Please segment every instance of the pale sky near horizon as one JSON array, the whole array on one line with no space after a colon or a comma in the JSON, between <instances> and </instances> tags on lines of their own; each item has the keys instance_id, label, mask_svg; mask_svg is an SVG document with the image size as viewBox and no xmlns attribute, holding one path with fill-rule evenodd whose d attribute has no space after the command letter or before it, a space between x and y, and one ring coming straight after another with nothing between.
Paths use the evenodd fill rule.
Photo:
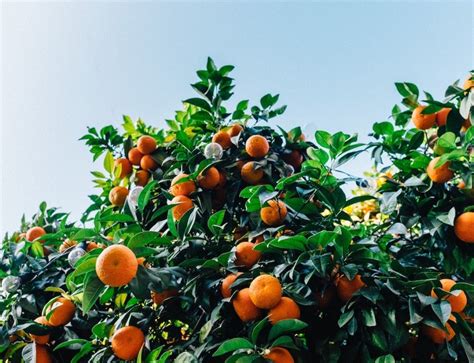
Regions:
<instances>
[{"instance_id":1,"label":"pale sky near horizon","mask_svg":"<svg viewBox=\"0 0 474 363\"><path fill-rule=\"evenodd\" d=\"M289 128L300 124L309 135L316 129L336 130L367 135L373 122L386 119L399 98L393 85L394 81L411 81L441 98L447 85L465 76L473 67L473 6L471 1L432 1L362 2L358 1L282 2L192 2L98 2L2 3L1 125L0 186L1 190L0 233L17 229L23 212L29 218L42 200L71 213L76 220L89 204L87 195L94 192L89 171L101 169L101 161L92 166L92 158L84 144L78 140L86 131L86 126L120 125L123 113L160 127L181 106L180 101L194 95L188 84L196 80L195 71L204 66L207 56L212 56L218 65L233 64L236 82L235 99L250 99L255 104L264 93L279 93L281 102L288 105L287 112L271 124ZM348 171L359 175L370 167L366 157L350 163Z\"/></svg>"}]
</instances>

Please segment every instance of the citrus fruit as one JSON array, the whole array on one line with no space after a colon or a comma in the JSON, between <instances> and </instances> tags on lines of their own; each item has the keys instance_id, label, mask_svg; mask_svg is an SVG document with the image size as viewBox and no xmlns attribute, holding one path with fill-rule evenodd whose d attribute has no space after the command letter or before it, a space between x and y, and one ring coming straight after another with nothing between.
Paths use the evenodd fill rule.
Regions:
<instances>
[{"instance_id":1,"label":"citrus fruit","mask_svg":"<svg viewBox=\"0 0 474 363\"><path fill-rule=\"evenodd\" d=\"M432 159L428 165L426 171L429 178L435 183L444 183L448 181L453 178L454 174L449 168L450 166L450 162L447 162L436 168L436 166L440 157L435 157L437 158Z\"/></svg>"},{"instance_id":2,"label":"citrus fruit","mask_svg":"<svg viewBox=\"0 0 474 363\"><path fill-rule=\"evenodd\" d=\"M50 353L48 347L41 345L38 342L35 346L36 356L36 363L52 363L53 361Z\"/></svg>"},{"instance_id":3,"label":"citrus fruit","mask_svg":"<svg viewBox=\"0 0 474 363\"><path fill-rule=\"evenodd\" d=\"M125 246L116 244L118 245L112 245L104 249L100 254L96 262L96 273L100 280L106 285L113 287L118 287L126 285L136 276L138 265L137 259L132 250Z\"/></svg>"},{"instance_id":4,"label":"citrus fruit","mask_svg":"<svg viewBox=\"0 0 474 363\"><path fill-rule=\"evenodd\" d=\"M213 142L218 144L225 150L229 149L232 145L231 139L229 134L228 133L223 131L219 131L213 136L212 141Z\"/></svg>"},{"instance_id":5,"label":"citrus fruit","mask_svg":"<svg viewBox=\"0 0 474 363\"><path fill-rule=\"evenodd\" d=\"M279 280L273 276L267 274L263 274L255 278L251 283L249 287L249 294L251 299L255 306L262 309L270 309L276 306L280 302L282 295L282 287Z\"/></svg>"},{"instance_id":6,"label":"citrus fruit","mask_svg":"<svg viewBox=\"0 0 474 363\"><path fill-rule=\"evenodd\" d=\"M219 184L221 177L219 172L217 168L213 167L210 167L210 168L200 173L200 174L197 179L198 183L201 188L209 190L213 189Z\"/></svg>"},{"instance_id":7,"label":"citrus fruit","mask_svg":"<svg viewBox=\"0 0 474 363\"><path fill-rule=\"evenodd\" d=\"M189 177L189 175L184 173L181 173L172 179L170 191L171 194L175 196L188 196L196 191L196 187L194 181L190 180L178 183L181 179Z\"/></svg>"},{"instance_id":8,"label":"citrus fruit","mask_svg":"<svg viewBox=\"0 0 474 363\"><path fill-rule=\"evenodd\" d=\"M269 200L266 207L263 207L260 212L260 216L262 220L266 225L273 226L278 226L282 224L285 219L287 215L287 208L284 202L277 200Z\"/></svg>"},{"instance_id":9,"label":"citrus fruit","mask_svg":"<svg viewBox=\"0 0 474 363\"><path fill-rule=\"evenodd\" d=\"M53 304L49 305L46 311L46 315L49 325L56 327L65 325L69 323L72 319L75 313L76 308L73 302L63 297L60 297L54 301Z\"/></svg>"},{"instance_id":10,"label":"citrus fruit","mask_svg":"<svg viewBox=\"0 0 474 363\"><path fill-rule=\"evenodd\" d=\"M442 109L436 113L436 122L438 126L445 126L447 122L447 118L449 113L451 110L450 108L444 108Z\"/></svg>"},{"instance_id":11,"label":"citrus fruit","mask_svg":"<svg viewBox=\"0 0 474 363\"><path fill-rule=\"evenodd\" d=\"M276 346L278 347L273 347L271 348L269 353L263 356L267 359L275 363L294 363L294 360L290 353L286 348L280 347Z\"/></svg>"},{"instance_id":12,"label":"citrus fruit","mask_svg":"<svg viewBox=\"0 0 474 363\"><path fill-rule=\"evenodd\" d=\"M238 124L233 124L232 127L231 125L227 131L230 137L234 137L240 134L243 130L243 129L242 125Z\"/></svg>"},{"instance_id":13,"label":"citrus fruit","mask_svg":"<svg viewBox=\"0 0 474 363\"><path fill-rule=\"evenodd\" d=\"M124 158L119 158L114 161L114 166L117 170L119 167L121 168L119 176L119 178L123 178L131 174L133 169L132 170L132 165L128 159Z\"/></svg>"},{"instance_id":14,"label":"citrus fruit","mask_svg":"<svg viewBox=\"0 0 474 363\"><path fill-rule=\"evenodd\" d=\"M269 144L265 137L264 137L260 135L254 135L248 138L246 142L245 149L248 155L254 158L262 158L268 154L269 150Z\"/></svg>"},{"instance_id":15,"label":"citrus fruit","mask_svg":"<svg viewBox=\"0 0 474 363\"><path fill-rule=\"evenodd\" d=\"M474 212L464 212L456 218L454 225L455 235L462 241L468 243L474 243Z\"/></svg>"},{"instance_id":16,"label":"citrus fruit","mask_svg":"<svg viewBox=\"0 0 474 363\"><path fill-rule=\"evenodd\" d=\"M128 160L129 160L131 164L138 166L140 165L140 162L143 156L143 154L137 149L139 148L131 148L128 153Z\"/></svg>"},{"instance_id":17,"label":"citrus fruit","mask_svg":"<svg viewBox=\"0 0 474 363\"><path fill-rule=\"evenodd\" d=\"M421 330L423 334L427 336L430 340L436 344L441 344L446 341L450 342L449 341L453 339L456 334L448 320L445 326L447 331L434 327L424 324ZM452 314L449 319L451 321L456 322L456 319Z\"/></svg>"},{"instance_id":18,"label":"citrus fruit","mask_svg":"<svg viewBox=\"0 0 474 363\"><path fill-rule=\"evenodd\" d=\"M151 170L153 171L157 169L158 168L158 164L153 158L151 155L144 155L141 159L140 163L140 167L144 170Z\"/></svg>"},{"instance_id":19,"label":"citrus fruit","mask_svg":"<svg viewBox=\"0 0 474 363\"><path fill-rule=\"evenodd\" d=\"M112 188L110 192L109 193L109 199L110 203L114 206L119 206L119 207L123 206L127 197L129 192L128 189L122 186L117 186L113 188Z\"/></svg>"},{"instance_id":20,"label":"citrus fruit","mask_svg":"<svg viewBox=\"0 0 474 363\"><path fill-rule=\"evenodd\" d=\"M263 179L264 173L262 169L258 169L256 168L256 164L253 162L247 162L242 166L241 171L241 176L242 180L251 185L255 185L257 184Z\"/></svg>"},{"instance_id":21,"label":"citrus fruit","mask_svg":"<svg viewBox=\"0 0 474 363\"><path fill-rule=\"evenodd\" d=\"M168 289L170 290L165 290L161 292L157 292L153 291L151 293L151 297L153 301L153 303L159 306L163 303L163 301L178 294L178 291L175 289Z\"/></svg>"},{"instance_id":22,"label":"citrus fruit","mask_svg":"<svg viewBox=\"0 0 474 363\"><path fill-rule=\"evenodd\" d=\"M119 329L114 333L111 340L111 344L112 350L115 356L121 359L126 360L134 360L138 355L145 341L145 337L142 331L138 328L134 326L127 326Z\"/></svg>"},{"instance_id":23,"label":"citrus fruit","mask_svg":"<svg viewBox=\"0 0 474 363\"><path fill-rule=\"evenodd\" d=\"M30 242L31 242L42 236L46 234L46 232L42 227L36 226L31 228L26 232L26 239Z\"/></svg>"},{"instance_id":24,"label":"citrus fruit","mask_svg":"<svg viewBox=\"0 0 474 363\"><path fill-rule=\"evenodd\" d=\"M154 152L155 151L157 146L156 142L154 138L150 136L144 135L139 138L137 142L137 148L140 153L144 155L150 154Z\"/></svg>"},{"instance_id":25,"label":"citrus fruit","mask_svg":"<svg viewBox=\"0 0 474 363\"><path fill-rule=\"evenodd\" d=\"M458 295L447 295L443 297L440 296L441 299L446 300L450 303L452 311L453 312L459 313L463 311L467 304L467 298L465 292L461 291ZM441 289L447 292L451 292L452 288L456 283L454 280L448 279L441 279L440 281L441 285ZM432 297L436 298L438 297L434 289L432 289L431 294Z\"/></svg>"},{"instance_id":26,"label":"citrus fruit","mask_svg":"<svg viewBox=\"0 0 474 363\"><path fill-rule=\"evenodd\" d=\"M184 195L178 195L173 198L170 202L172 204L177 204L176 206L172 207L172 212L173 218L177 221L179 221L185 214L188 211L194 207L194 204L192 200L188 197Z\"/></svg>"},{"instance_id":27,"label":"citrus fruit","mask_svg":"<svg viewBox=\"0 0 474 363\"><path fill-rule=\"evenodd\" d=\"M76 246L78 242L73 240L67 239L60 245L59 250L60 254L61 253L67 250L72 247Z\"/></svg>"},{"instance_id":28,"label":"citrus fruit","mask_svg":"<svg viewBox=\"0 0 474 363\"><path fill-rule=\"evenodd\" d=\"M423 106L419 105L421 106L416 107L413 112L412 115L412 121L417 129L424 130L431 128L435 125L436 121L436 114L423 114L422 112L426 107L427 106Z\"/></svg>"},{"instance_id":29,"label":"citrus fruit","mask_svg":"<svg viewBox=\"0 0 474 363\"><path fill-rule=\"evenodd\" d=\"M147 184L150 177L150 173L148 171L144 170L138 170L135 175L135 184L138 186L144 186Z\"/></svg>"},{"instance_id":30,"label":"citrus fruit","mask_svg":"<svg viewBox=\"0 0 474 363\"><path fill-rule=\"evenodd\" d=\"M225 277L222 281L220 288L221 295L225 298L229 298L232 294L231 285L235 282L237 278L241 273L240 272L236 274L230 274Z\"/></svg>"},{"instance_id":31,"label":"citrus fruit","mask_svg":"<svg viewBox=\"0 0 474 363\"><path fill-rule=\"evenodd\" d=\"M288 297L282 297L279 303L271 309L269 310L268 315L270 323L273 325L280 321L288 319L299 319L301 315L299 307L294 300Z\"/></svg>"},{"instance_id":32,"label":"citrus fruit","mask_svg":"<svg viewBox=\"0 0 474 363\"><path fill-rule=\"evenodd\" d=\"M300 170L302 164L304 159L303 156L299 150L293 150L288 154L284 154L283 156L283 160L288 164L292 166L296 171Z\"/></svg>"},{"instance_id":33,"label":"citrus fruit","mask_svg":"<svg viewBox=\"0 0 474 363\"><path fill-rule=\"evenodd\" d=\"M361 276L357 273L351 281L345 276L343 275L338 278L336 282L337 295L341 301L346 302L350 300L355 292L356 292L361 288L365 286L365 284L362 280Z\"/></svg>"},{"instance_id":34,"label":"citrus fruit","mask_svg":"<svg viewBox=\"0 0 474 363\"><path fill-rule=\"evenodd\" d=\"M232 302L235 311L239 318L244 322L252 321L258 318L261 314L261 310L256 307L251 300L249 296L249 288L244 288L238 292Z\"/></svg>"},{"instance_id":35,"label":"citrus fruit","mask_svg":"<svg viewBox=\"0 0 474 363\"><path fill-rule=\"evenodd\" d=\"M246 241L248 242L242 242L237 245L235 254L236 256L235 264L238 266L242 266L250 268L259 261L262 253L253 249L256 244Z\"/></svg>"}]
</instances>

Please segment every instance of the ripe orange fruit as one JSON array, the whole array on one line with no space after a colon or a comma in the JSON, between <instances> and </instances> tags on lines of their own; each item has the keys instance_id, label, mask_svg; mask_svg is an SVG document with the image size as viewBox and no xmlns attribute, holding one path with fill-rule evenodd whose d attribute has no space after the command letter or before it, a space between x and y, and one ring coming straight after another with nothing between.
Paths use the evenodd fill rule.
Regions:
<instances>
[{"instance_id":1,"label":"ripe orange fruit","mask_svg":"<svg viewBox=\"0 0 474 363\"><path fill-rule=\"evenodd\" d=\"M455 296L456 295L448 295L440 298L449 302L451 306L452 312L456 312L459 313L463 311L467 304L467 298L465 293L462 290L459 295ZM453 280L449 279L441 279L440 281L441 285L441 289L448 292L452 290L452 287L457 283ZM434 289L432 289L431 295L434 299L438 297Z\"/></svg>"},{"instance_id":2,"label":"ripe orange fruit","mask_svg":"<svg viewBox=\"0 0 474 363\"><path fill-rule=\"evenodd\" d=\"M91 241L87 244L86 251L89 252L97 248L105 248L105 245L101 243L98 244L98 243Z\"/></svg>"},{"instance_id":3,"label":"ripe orange fruit","mask_svg":"<svg viewBox=\"0 0 474 363\"><path fill-rule=\"evenodd\" d=\"M36 355L36 363L52 363L53 361L51 356L47 347L38 343L35 345Z\"/></svg>"},{"instance_id":4,"label":"ripe orange fruit","mask_svg":"<svg viewBox=\"0 0 474 363\"><path fill-rule=\"evenodd\" d=\"M128 160L129 160L131 164L138 166L140 165L140 162L143 156L143 155L136 147L131 149L130 149L128 153Z\"/></svg>"},{"instance_id":5,"label":"ripe orange fruit","mask_svg":"<svg viewBox=\"0 0 474 363\"><path fill-rule=\"evenodd\" d=\"M26 233L26 239L30 242L31 242L42 236L46 234L46 231L41 227L37 226L29 229ZM42 242L41 240L38 242Z\"/></svg>"},{"instance_id":6,"label":"ripe orange fruit","mask_svg":"<svg viewBox=\"0 0 474 363\"><path fill-rule=\"evenodd\" d=\"M78 242L73 240L67 239L60 245L59 250L60 254L61 253L67 250L72 247L76 246Z\"/></svg>"},{"instance_id":7,"label":"ripe orange fruit","mask_svg":"<svg viewBox=\"0 0 474 363\"><path fill-rule=\"evenodd\" d=\"M251 299L255 306L262 309L270 309L276 306L280 301L282 297L282 287L279 280L273 276L264 274L255 278L251 283L249 287L249 294Z\"/></svg>"},{"instance_id":8,"label":"ripe orange fruit","mask_svg":"<svg viewBox=\"0 0 474 363\"><path fill-rule=\"evenodd\" d=\"M145 337L142 331L138 328L134 326L128 326L120 328L116 331L112 337L111 342L112 350L116 357L125 360L134 360L137 356L145 341Z\"/></svg>"},{"instance_id":9,"label":"ripe orange fruit","mask_svg":"<svg viewBox=\"0 0 474 363\"><path fill-rule=\"evenodd\" d=\"M159 306L163 303L163 301L178 294L178 291L175 289L168 289L170 290L165 290L161 292L157 292L153 291L151 293L151 297L153 301L153 303Z\"/></svg>"},{"instance_id":10,"label":"ripe orange fruit","mask_svg":"<svg viewBox=\"0 0 474 363\"><path fill-rule=\"evenodd\" d=\"M238 124L233 124L227 131L230 137L234 137L240 134L243 130L243 129L242 125Z\"/></svg>"},{"instance_id":11,"label":"ripe orange fruit","mask_svg":"<svg viewBox=\"0 0 474 363\"><path fill-rule=\"evenodd\" d=\"M119 206L119 207L123 206L127 197L129 192L128 189L122 186L117 186L113 188L112 188L110 192L109 193L109 199L110 203L114 206Z\"/></svg>"},{"instance_id":12,"label":"ripe orange fruit","mask_svg":"<svg viewBox=\"0 0 474 363\"><path fill-rule=\"evenodd\" d=\"M145 135L139 138L137 142L137 148L140 153L144 155L150 154L154 152L156 149L157 145L156 141L153 137Z\"/></svg>"},{"instance_id":13,"label":"ripe orange fruit","mask_svg":"<svg viewBox=\"0 0 474 363\"><path fill-rule=\"evenodd\" d=\"M436 168L436 164L437 164L440 157L435 157L437 158L432 159L427 167L426 171L428 176L433 182L438 183L444 183L448 181L453 178L454 174L449 168L451 162L447 162Z\"/></svg>"},{"instance_id":14,"label":"ripe orange fruit","mask_svg":"<svg viewBox=\"0 0 474 363\"><path fill-rule=\"evenodd\" d=\"M194 207L193 201L188 197L184 195L178 195L173 198L170 203L174 204L176 203L180 203L172 208L172 212L173 218L177 221L179 221L185 214L188 211Z\"/></svg>"},{"instance_id":15,"label":"ripe orange fruit","mask_svg":"<svg viewBox=\"0 0 474 363\"><path fill-rule=\"evenodd\" d=\"M270 149L269 144L265 137L264 137L260 135L252 135L246 142L245 148L248 155L255 158L262 158L268 154L269 150Z\"/></svg>"},{"instance_id":16,"label":"ripe orange fruit","mask_svg":"<svg viewBox=\"0 0 474 363\"><path fill-rule=\"evenodd\" d=\"M212 141L219 144L224 150L229 149L232 145L231 139L229 134L223 131L219 131L213 136Z\"/></svg>"},{"instance_id":17,"label":"ripe orange fruit","mask_svg":"<svg viewBox=\"0 0 474 363\"><path fill-rule=\"evenodd\" d=\"M283 160L288 164L292 166L295 170L296 171L300 170L302 164L304 160L303 156L299 150L292 150L290 154L286 154L283 156Z\"/></svg>"},{"instance_id":18,"label":"ripe orange fruit","mask_svg":"<svg viewBox=\"0 0 474 363\"><path fill-rule=\"evenodd\" d=\"M209 168L203 172L201 172L197 179L198 183L201 188L209 190L213 189L219 184L221 176L217 168L213 167Z\"/></svg>"},{"instance_id":19,"label":"ripe orange fruit","mask_svg":"<svg viewBox=\"0 0 474 363\"><path fill-rule=\"evenodd\" d=\"M419 105L421 106L416 107L413 112L412 115L412 120L416 128L421 130L425 130L431 128L435 125L436 121L436 114L422 114L422 112L426 107L427 106L423 106Z\"/></svg>"},{"instance_id":20,"label":"ripe orange fruit","mask_svg":"<svg viewBox=\"0 0 474 363\"><path fill-rule=\"evenodd\" d=\"M224 298L228 298L232 295L231 286L236 280L238 276L242 274L240 271L239 273L235 274L230 274L225 277L222 281L220 289L221 294Z\"/></svg>"},{"instance_id":21,"label":"ripe orange fruit","mask_svg":"<svg viewBox=\"0 0 474 363\"><path fill-rule=\"evenodd\" d=\"M249 288L244 288L237 293L236 296L232 301L233 306L236 313L243 322L251 321L257 319L261 314L261 310L256 307L251 300L249 296Z\"/></svg>"},{"instance_id":22,"label":"ripe orange fruit","mask_svg":"<svg viewBox=\"0 0 474 363\"><path fill-rule=\"evenodd\" d=\"M114 163L115 168L119 168L119 166L121 166L121 170L120 173L119 178L123 178L131 174L133 169L132 166L132 165L128 159L124 158L118 158L120 159L116 159Z\"/></svg>"},{"instance_id":23,"label":"ripe orange fruit","mask_svg":"<svg viewBox=\"0 0 474 363\"><path fill-rule=\"evenodd\" d=\"M242 166L241 171L241 176L242 180L249 184L254 185L258 184L263 178L264 174L263 170L261 169L256 169L255 166L256 166L254 162L247 162Z\"/></svg>"},{"instance_id":24,"label":"ripe orange fruit","mask_svg":"<svg viewBox=\"0 0 474 363\"><path fill-rule=\"evenodd\" d=\"M444 108L442 109L436 113L436 122L438 126L445 126L446 124L448 115L451 110L450 108Z\"/></svg>"},{"instance_id":25,"label":"ripe orange fruit","mask_svg":"<svg viewBox=\"0 0 474 363\"><path fill-rule=\"evenodd\" d=\"M454 230L457 237L462 241L468 243L474 243L474 212L465 212L458 216L455 221L454 226Z\"/></svg>"},{"instance_id":26,"label":"ripe orange fruit","mask_svg":"<svg viewBox=\"0 0 474 363\"><path fill-rule=\"evenodd\" d=\"M430 338L435 344L442 344L445 340L449 341L453 339L456 334L448 321L445 326L447 331L427 325L423 325L421 330L423 334ZM456 319L452 314L449 319L451 321L456 322Z\"/></svg>"},{"instance_id":27,"label":"ripe orange fruit","mask_svg":"<svg viewBox=\"0 0 474 363\"><path fill-rule=\"evenodd\" d=\"M135 184L138 186L144 186L147 184L150 177L150 173L148 171L144 170L138 170L135 175Z\"/></svg>"},{"instance_id":28,"label":"ripe orange fruit","mask_svg":"<svg viewBox=\"0 0 474 363\"><path fill-rule=\"evenodd\" d=\"M158 163L153 159L151 155L144 155L141 160L140 163L140 167L144 170L156 170L158 167Z\"/></svg>"},{"instance_id":29,"label":"ripe orange fruit","mask_svg":"<svg viewBox=\"0 0 474 363\"><path fill-rule=\"evenodd\" d=\"M238 266L244 266L250 268L259 261L262 253L253 249L255 244L251 242L240 242L236 247L236 253L235 251L236 259L235 264Z\"/></svg>"},{"instance_id":30,"label":"ripe orange fruit","mask_svg":"<svg viewBox=\"0 0 474 363\"><path fill-rule=\"evenodd\" d=\"M467 79L464 81L463 88L465 90L467 90L474 87L474 80L470 78L474 77L472 75L468 75Z\"/></svg>"},{"instance_id":31,"label":"ripe orange fruit","mask_svg":"<svg viewBox=\"0 0 474 363\"><path fill-rule=\"evenodd\" d=\"M126 285L136 276L138 265L137 259L132 250L125 246L116 244L108 247L101 252L96 262L96 273L100 280L106 285L113 287L118 287Z\"/></svg>"},{"instance_id":32,"label":"ripe orange fruit","mask_svg":"<svg viewBox=\"0 0 474 363\"><path fill-rule=\"evenodd\" d=\"M69 323L72 319L75 313L76 308L73 302L63 297L60 297L54 301L54 303L49 306L46 310L46 314L48 321L49 325L56 327L65 325ZM50 316L51 310L52 312Z\"/></svg>"},{"instance_id":33,"label":"ripe orange fruit","mask_svg":"<svg viewBox=\"0 0 474 363\"><path fill-rule=\"evenodd\" d=\"M465 189L466 185L464 181L465 180L460 180L458 184L457 185L458 188L461 189Z\"/></svg>"},{"instance_id":34,"label":"ripe orange fruit","mask_svg":"<svg viewBox=\"0 0 474 363\"><path fill-rule=\"evenodd\" d=\"M188 180L184 182L178 183L177 182L184 178L188 177L190 175L183 173L181 173L172 179L170 191L171 194L175 196L188 196L196 191L196 187L194 181L192 180Z\"/></svg>"},{"instance_id":35,"label":"ripe orange fruit","mask_svg":"<svg viewBox=\"0 0 474 363\"><path fill-rule=\"evenodd\" d=\"M336 283L337 293L338 296L341 301L346 302L350 300L355 292L356 292L361 288L365 286L365 284L362 280L361 276L358 273L353 280L349 280L346 276L343 275L337 279Z\"/></svg>"},{"instance_id":36,"label":"ripe orange fruit","mask_svg":"<svg viewBox=\"0 0 474 363\"><path fill-rule=\"evenodd\" d=\"M268 206L262 208L260 212L260 217L264 223L270 226L278 226L282 224L285 219L287 215L287 208L284 202L277 200L270 200L267 202Z\"/></svg>"},{"instance_id":37,"label":"ripe orange fruit","mask_svg":"<svg viewBox=\"0 0 474 363\"><path fill-rule=\"evenodd\" d=\"M38 344L39 344L43 345L48 343L50 338L50 336L49 334L45 335L40 335L40 336L32 334L30 334L32 340ZM49 324L47 320L44 316L38 316L34 321L39 324L46 326L49 326Z\"/></svg>"},{"instance_id":38,"label":"ripe orange fruit","mask_svg":"<svg viewBox=\"0 0 474 363\"><path fill-rule=\"evenodd\" d=\"M294 363L294 359L293 358L288 350L282 347L272 347L269 353L263 356L265 358L275 363Z\"/></svg>"},{"instance_id":39,"label":"ripe orange fruit","mask_svg":"<svg viewBox=\"0 0 474 363\"><path fill-rule=\"evenodd\" d=\"M273 325L282 320L291 319L299 319L301 315L299 307L293 299L286 297L282 297L279 303L268 312L269 320L271 323Z\"/></svg>"}]
</instances>

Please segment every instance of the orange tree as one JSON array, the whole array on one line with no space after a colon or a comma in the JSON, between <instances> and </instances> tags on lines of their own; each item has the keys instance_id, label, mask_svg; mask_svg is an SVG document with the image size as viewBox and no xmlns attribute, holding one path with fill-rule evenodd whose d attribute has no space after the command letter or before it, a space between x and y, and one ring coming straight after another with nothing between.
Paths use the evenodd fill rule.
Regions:
<instances>
[{"instance_id":1,"label":"orange tree","mask_svg":"<svg viewBox=\"0 0 474 363\"><path fill-rule=\"evenodd\" d=\"M356 136L319 130L308 141L298 127L288 131L267 127L266 122L284 113L286 106L277 106L279 95L265 95L255 107L245 100L228 109L234 86L230 65L218 68L210 58L205 69L196 72L200 80L192 85L200 97L188 99L164 131L124 116L123 133L110 125L100 130L91 127L83 138L96 159L103 158L104 171L92 171L99 194L90 196L92 202L78 223L68 223L67 216L43 205L30 223L23 222L20 231L3 239L0 264L2 283L0 333L0 353L6 361L64 362L140 361L155 362L319 362L472 361L473 239L474 235L472 157L474 130L467 121L473 108L472 80L462 88L455 84L448 88L446 100L437 101L427 93L421 109L418 87L409 83L396 84L407 110L394 106L391 122L375 123L372 143L360 144ZM351 159L370 149L375 163L383 172L389 167L394 173L386 173L376 192L360 193L349 199L344 192L345 184L354 181L364 188L365 180L346 175L341 167ZM377 217L361 220L354 213L369 206ZM405 128L412 121L416 128Z\"/></svg>"}]
</instances>

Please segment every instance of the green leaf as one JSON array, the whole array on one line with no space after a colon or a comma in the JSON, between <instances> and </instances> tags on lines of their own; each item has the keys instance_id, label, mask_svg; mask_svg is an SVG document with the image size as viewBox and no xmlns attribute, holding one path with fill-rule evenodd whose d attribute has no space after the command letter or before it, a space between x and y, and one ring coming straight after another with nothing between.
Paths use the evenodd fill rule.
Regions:
<instances>
[{"instance_id":1,"label":"green leaf","mask_svg":"<svg viewBox=\"0 0 474 363\"><path fill-rule=\"evenodd\" d=\"M257 344L259 335L268 322L268 318L265 318L261 320L253 326L251 334L251 339L253 344Z\"/></svg>"},{"instance_id":2,"label":"green leaf","mask_svg":"<svg viewBox=\"0 0 474 363\"><path fill-rule=\"evenodd\" d=\"M161 233L149 231L145 231L137 234L132 237L127 244L127 248L128 247L133 250L150 244L160 246L165 246L170 244L171 242L169 238L161 236Z\"/></svg>"},{"instance_id":3,"label":"green leaf","mask_svg":"<svg viewBox=\"0 0 474 363\"><path fill-rule=\"evenodd\" d=\"M375 361L375 363L396 363L396 361L394 357L390 354L388 355L382 356L377 358Z\"/></svg>"},{"instance_id":4,"label":"green leaf","mask_svg":"<svg viewBox=\"0 0 474 363\"><path fill-rule=\"evenodd\" d=\"M341 328L345 325L352 319L354 315L354 311L353 310L349 310L341 315L339 318L338 322L338 326Z\"/></svg>"},{"instance_id":5,"label":"green leaf","mask_svg":"<svg viewBox=\"0 0 474 363\"><path fill-rule=\"evenodd\" d=\"M149 182L140 193L138 197L138 207L141 212L143 212L145 208L148 204L150 200L152 191L155 186L156 186L157 182L158 181L154 180L150 182Z\"/></svg>"},{"instance_id":6,"label":"green leaf","mask_svg":"<svg viewBox=\"0 0 474 363\"><path fill-rule=\"evenodd\" d=\"M211 107L208 102L203 99L199 98L191 98L186 100L185 100L182 102L187 103L196 106L209 112L212 112Z\"/></svg>"},{"instance_id":7,"label":"green leaf","mask_svg":"<svg viewBox=\"0 0 474 363\"><path fill-rule=\"evenodd\" d=\"M219 227L221 227L224 220L225 214L225 210L221 210L211 215L208 220L208 227L212 234L216 236L220 234L221 230Z\"/></svg>"},{"instance_id":8,"label":"green leaf","mask_svg":"<svg viewBox=\"0 0 474 363\"><path fill-rule=\"evenodd\" d=\"M108 337L111 326L108 323L104 322L99 322L92 327L92 332L96 338L101 339Z\"/></svg>"},{"instance_id":9,"label":"green leaf","mask_svg":"<svg viewBox=\"0 0 474 363\"><path fill-rule=\"evenodd\" d=\"M215 356L219 356L241 349L253 349L254 347L252 343L247 339L243 338L234 338L228 340L221 344L214 354L212 355Z\"/></svg>"},{"instance_id":10,"label":"green leaf","mask_svg":"<svg viewBox=\"0 0 474 363\"><path fill-rule=\"evenodd\" d=\"M124 222L122 223L129 222L134 222L134 218L132 216L124 214L118 213L116 214L111 214L103 216L100 217L100 221L103 222Z\"/></svg>"},{"instance_id":11,"label":"green leaf","mask_svg":"<svg viewBox=\"0 0 474 363\"><path fill-rule=\"evenodd\" d=\"M103 165L105 170L110 173L111 175L114 167L114 158L111 152L109 151L105 154Z\"/></svg>"},{"instance_id":12,"label":"green leaf","mask_svg":"<svg viewBox=\"0 0 474 363\"><path fill-rule=\"evenodd\" d=\"M102 293L105 289L105 285L101 282L95 274L90 274L86 279L84 286L84 291L82 305L83 314L87 314L94 305L97 300Z\"/></svg>"},{"instance_id":13,"label":"green leaf","mask_svg":"<svg viewBox=\"0 0 474 363\"><path fill-rule=\"evenodd\" d=\"M286 319L280 321L272 327L269 333L268 338L270 341L284 334L293 332L297 332L302 330L306 328L308 324L304 322L297 319Z\"/></svg>"},{"instance_id":14,"label":"green leaf","mask_svg":"<svg viewBox=\"0 0 474 363\"><path fill-rule=\"evenodd\" d=\"M88 342L86 339L72 339L65 341L55 346L53 350L54 351L64 348L69 347L72 345L77 345L81 346Z\"/></svg>"}]
</instances>

